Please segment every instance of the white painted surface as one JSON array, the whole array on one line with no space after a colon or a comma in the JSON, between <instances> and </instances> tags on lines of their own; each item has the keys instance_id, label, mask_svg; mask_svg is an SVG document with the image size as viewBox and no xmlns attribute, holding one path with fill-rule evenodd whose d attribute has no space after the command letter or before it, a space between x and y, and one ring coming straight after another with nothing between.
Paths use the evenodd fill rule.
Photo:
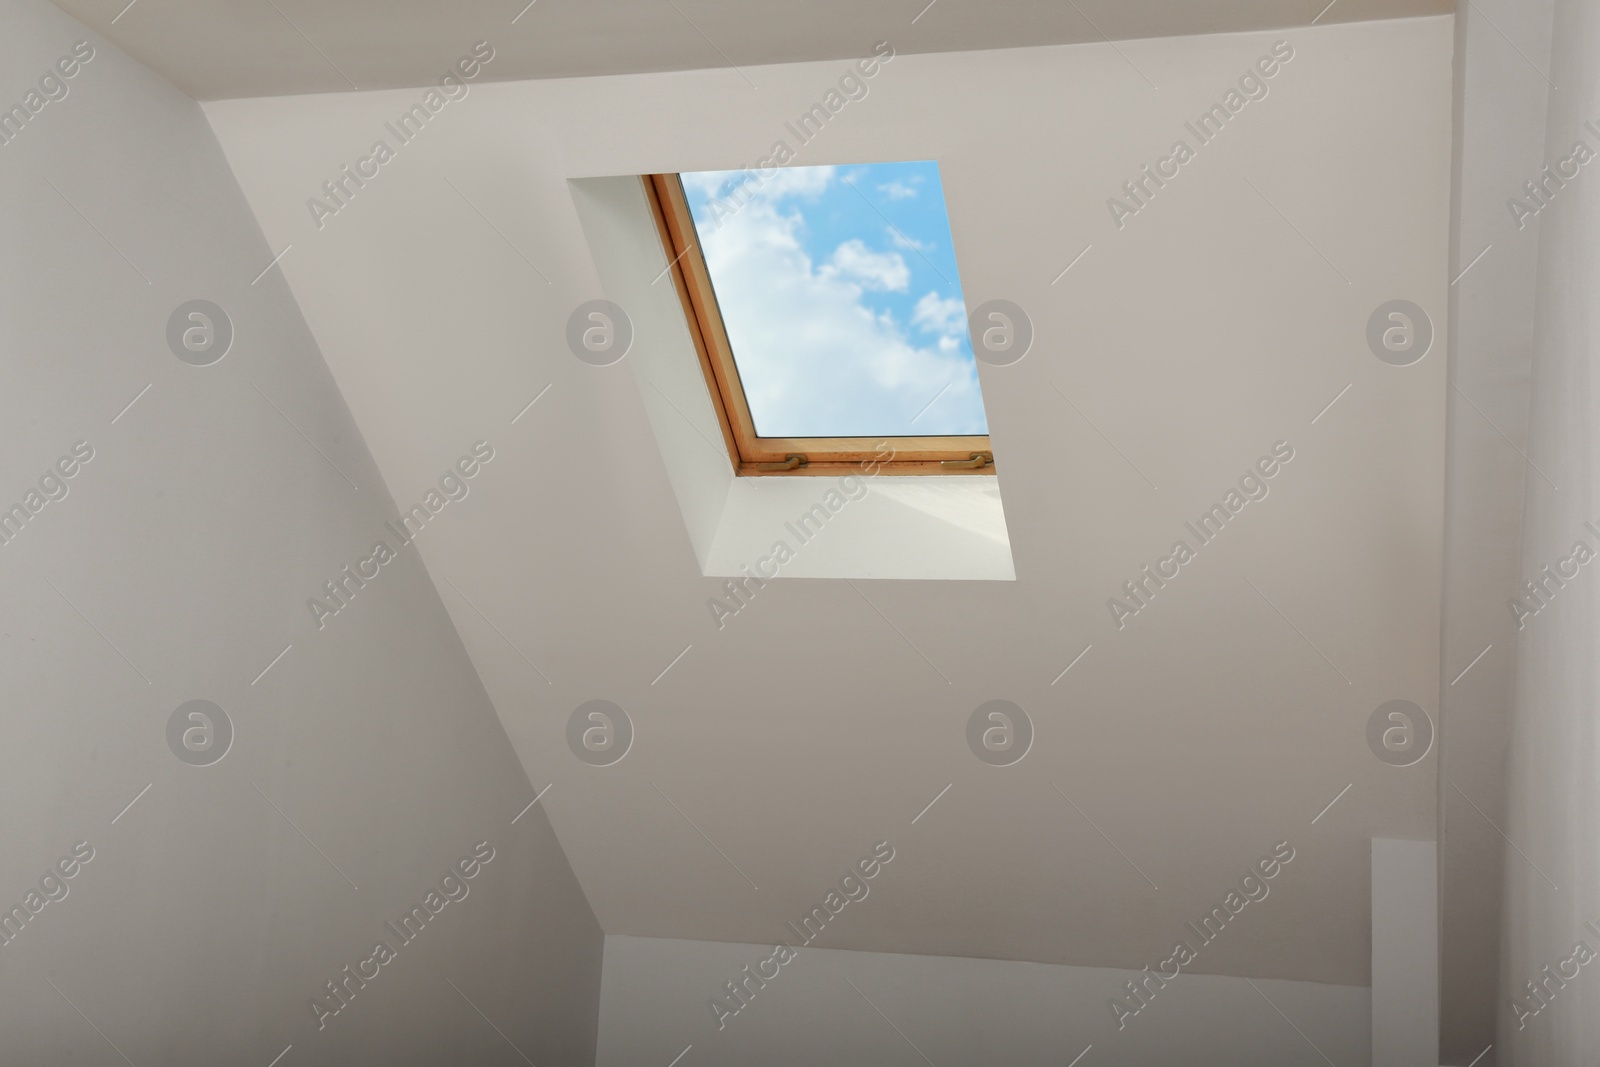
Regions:
<instances>
[{"instance_id":1,"label":"white painted surface","mask_svg":"<svg viewBox=\"0 0 1600 1067\"><path fill-rule=\"evenodd\" d=\"M1327 1062L1349 1067L1368 1062L1368 989L1360 987L1262 979L1185 975L1157 989L1144 1009L1120 1030L1107 1003L1142 972L960 958L864 953L812 947L804 949L763 988L750 984L748 1004L719 1025L708 1001L718 996L729 1002L724 986L771 953L771 946L607 936L598 1067L666 1064L689 1044L694 1047L680 1062L729 1067L758 1063L780 1067L828 1063L893 1067L989 1067L1064 1067L1089 1048L1079 1063L1127 1067L1179 1063L1196 1067L1326 1067Z\"/></svg>"},{"instance_id":2,"label":"white painted surface","mask_svg":"<svg viewBox=\"0 0 1600 1067\"><path fill-rule=\"evenodd\" d=\"M1412 1067L1439 1063L1439 943L1437 849L1434 842L1374 838L1372 845L1372 964L1371 993L1372 1067Z\"/></svg>"},{"instance_id":3,"label":"white painted surface","mask_svg":"<svg viewBox=\"0 0 1600 1067\"><path fill-rule=\"evenodd\" d=\"M779 577L1012 581L1015 577L999 482L1001 477L899 477L880 475L846 483L836 478L783 478L779 489L750 485L751 479L733 479L723 519L705 569L710 575L732 575L774 554L775 541L793 546L796 557L781 569ZM823 524L812 511L832 488L847 501Z\"/></svg>"},{"instance_id":4,"label":"white painted surface","mask_svg":"<svg viewBox=\"0 0 1600 1067\"><path fill-rule=\"evenodd\" d=\"M1501 1062L1516 1067L1580 1067L1592 1062L1600 1045L1600 976L1595 962L1600 928L1600 736L1596 729L1596 698L1600 685L1595 649L1600 643L1600 590L1591 563L1600 548L1600 474L1596 430L1600 255L1593 238L1600 221L1600 182L1574 159L1596 157L1596 100L1600 98L1600 9L1591 3L1554 0L1543 159L1562 180L1548 184L1538 219L1537 293L1529 385L1527 452L1544 476L1527 478L1519 565L1525 580L1546 582L1539 597L1524 597L1516 647L1505 834L1520 853L1505 856L1505 915L1499 1010ZM1542 995L1530 998L1529 982Z\"/></svg>"},{"instance_id":5,"label":"white painted surface","mask_svg":"<svg viewBox=\"0 0 1600 1067\"><path fill-rule=\"evenodd\" d=\"M492 79L561 78L652 71L721 68L721 83L739 92L750 88L748 67L809 60L853 58L885 38L912 54L1302 27L1315 18L1320 24L1445 14L1455 9L1451 0L1352 0L1292 5L1273 0L1078 0L1070 6L1049 0L859 4L856 0L809 0L802 8L784 0L607 0L603 3L519 0L453 0L447 6L423 0L273 0L167 0L130 7L128 0L60 0L58 5L85 20L198 99L354 91L429 84L454 60L458 46L485 37L502 50Z\"/></svg>"},{"instance_id":6,"label":"white painted surface","mask_svg":"<svg viewBox=\"0 0 1600 1067\"><path fill-rule=\"evenodd\" d=\"M1410 698L1437 712L1443 449L1450 21L1423 18L1295 31L1295 60L1136 217L1117 230L1105 202L1272 48L1274 33L896 58L797 160L938 159L968 299L1012 298L1035 320L1035 351L1014 367L984 369L1016 582L777 582L719 632L705 604L723 582L703 575L632 371L580 364L562 339L568 314L603 291L569 188L573 178L749 164L842 74L842 61L760 69L760 93L730 92L727 71L475 85L318 231L305 202L422 95L416 90L223 102L206 110L274 248L295 244L281 264L386 478L402 500L416 497L467 442L489 435L506 444L462 511L418 543L444 597L532 780L556 783L544 802L607 933L758 942L869 838L904 836L905 880L884 889L881 919L843 932L841 948L1138 967L1172 927L1208 909L1262 851L1287 838L1301 853L1265 907L1198 966L1208 971L1364 985L1369 974L1370 837L1431 837L1436 796L1432 760L1402 770L1379 763L1363 741L1366 719L1383 700ZM1297 458L1125 628L1117 630L1106 604L1281 439ZM617 700L636 720L635 750L613 768L586 768L561 747L569 714L595 696ZM1436 311L1434 354L1406 369L1379 363L1363 338L1372 309L1399 295ZM1009 770L982 765L967 750L963 727L977 705L1001 697L1023 704L1038 727L1032 752ZM1129 63L1160 75L1153 92Z\"/></svg>"},{"instance_id":7,"label":"white painted surface","mask_svg":"<svg viewBox=\"0 0 1600 1067\"><path fill-rule=\"evenodd\" d=\"M16 905L79 840L94 856L0 951L0 1061L9 1064L257 1065L281 1065L524 1063L472 1004L540 1064L590 1062L598 1010L600 932L541 809L510 822L534 794L419 558L407 549L319 633L304 601L381 536L396 507L281 276L256 277L273 257L197 105L42 0L0 0L0 64L9 104L83 39L96 54L0 153L0 369L0 497L9 508L81 439L94 456L0 551L0 673L5 679L0 781L6 843L0 854L0 909ZM496 857L321 1032L307 1003L353 965L480 840ZM228 355L208 368L181 363L167 347L166 322L177 305L201 296L223 306L237 330ZM198 697L221 705L236 730L226 757L208 768L185 765L169 750L165 730L175 708Z\"/></svg>"},{"instance_id":8,"label":"white painted surface","mask_svg":"<svg viewBox=\"0 0 1600 1067\"><path fill-rule=\"evenodd\" d=\"M1457 21L1455 211L1452 233L1451 297L1449 421L1440 715L1441 1063L1493 1067L1500 1061L1495 1024L1504 999L1499 994L1505 862L1524 862L1505 846L1506 796L1516 621L1506 605L1524 579L1520 554L1523 492L1542 479L1525 458L1540 219L1519 230L1505 203L1546 164L1544 120L1551 27L1551 0L1519 0L1494 6L1463 5Z\"/></svg>"}]
</instances>

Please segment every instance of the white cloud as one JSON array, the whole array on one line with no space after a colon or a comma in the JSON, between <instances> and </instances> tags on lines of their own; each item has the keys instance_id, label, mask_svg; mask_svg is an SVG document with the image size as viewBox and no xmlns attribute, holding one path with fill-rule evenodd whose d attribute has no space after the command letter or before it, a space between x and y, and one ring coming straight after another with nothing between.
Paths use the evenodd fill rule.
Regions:
<instances>
[{"instance_id":1,"label":"white cloud","mask_svg":"<svg viewBox=\"0 0 1600 1067\"><path fill-rule=\"evenodd\" d=\"M710 218L701 223L703 228L718 228L750 203L758 201L773 202L791 196L814 198L822 194L833 182L837 169L834 165L790 168L780 167L767 172L752 170L685 172L680 175L687 193L703 195L707 199Z\"/></svg>"},{"instance_id":2,"label":"white cloud","mask_svg":"<svg viewBox=\"0 0 1600 1067\"><path fill-rule=\"evenodd\" d=\"M839 245L827 265L822 268L822 273L840 276L857 282L865 288L882 291L905 292L909 286L910 272L903 258L897 253L880 253L869 250L861 240L852 238Z\"/></svg>"},{"instance_id":3,"label":"white cloud","mask_svg":"<svg viewBox=\"0 0 1600 1067\"><path fill-rule=\"evenodd\" d=\"M926 330L955 336L963 329L966 319L966 311L962 301L953 297L944 299L931 290L918 300L912 315L912 323Z\"/></svg>"},{"instance_id":4,"label":"white cloud","mask_svg":"<svg viewBox=\"0 0 1600 1067\"><path fill-rule=\"evenodd\" d=\"M886 226L885 231L890 241L897 247L911 251L926 252L931 250L933 246L931 243L919 241L909 237L893 226Z\"/></svg>"},{"instance_id":5,"label":"white cloud","mask_svg":"<svg viewBox=\"0 0 1600 1067\"><path fill-rule=\"evenodd\" d=\"M858 242L845 242L826 264L814 264L801 242L804 221L799 210L784 211L770 182L736 216L701 238L746 391L760 434L771 436L985 433L983 406L974 364L964 353L911 343L904 326L888 313L876 313L862 301L868 263L878 266L877 281L899 281L885 254L871 252ZM936 298L922 300L934 322L945 324L952 313ZM946 383L951 385L935 407L913 426L911 420ZM959 322L965 320L959 301L952 301Z\"/></svg>"},{"instance_id":6,"label":"white cloud","mask_svg":"<svg viewBox=\"0 0 1600 1067\"><path fill-rule=\"evenodd\" d=\"M918 190L899 181L895 180L883 185L878 186L879 191L892 200L897 200L916 197L918 194Z\"/></svg>"}]
</instances>

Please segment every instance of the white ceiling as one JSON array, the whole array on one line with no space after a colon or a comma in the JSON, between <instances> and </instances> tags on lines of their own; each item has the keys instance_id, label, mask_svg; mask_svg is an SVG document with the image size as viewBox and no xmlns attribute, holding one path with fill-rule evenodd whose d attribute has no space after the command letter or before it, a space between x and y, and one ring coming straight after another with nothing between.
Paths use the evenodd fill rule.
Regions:
<instances>
[{"instance_id":1,"label":"white ceiling","mask_svg":"<svg viewBox=\"0 0 1600 1067\"><path fill-rule=\"evenodd\" d=\"M981 369L1018 575L1016 582L780 580L720 633L704 604L722 585L698 569L629 360L601 369L575 360L562 340L569 312L602 293L567 182L573 177L736 166L754 158L839 75L840 61L752 70L755 92L729 70L476 86L319 231L305 201L414 100L416 90L220 102L206 112L281 263L259 283L291 286L400 507L410 506L475 439L490 439L498 456L417 543L507 729L607 933L762 942L781 935L873 841L889 839L899 856L828 947L1134 967L1153 961L1279 840L1299 855L1267 900L1201 958L1200 971L1362 984L1366 981L1369 838L1433 836L1434 760L1400 771L1373 758L1363 736L1371 710L1395 697L1433 706L1437 683L1445 342L1412 368L1379 363L1362 336L1373 307L1401 295L1445 315L1450 128L1451 23L1429 19L1294 30L1295 60L1121 232L1104 203L1270 48L1278 33L898 58L874 82L869 104L840 114L804 161L939 159L968 303L1003 295L1027 308L1039 333L1034 352L1013 367ZM1272 487L1126 630L1114 629L1104 603L1281 438L1297 453ZM970 711L995 697L1019 702L1038 725L1034 751L1004 771L979 763L963 739ZM568 714L597 696L625 706L638 729L634 750L614 768L588 768L566 750ZM330 547L329 574L368 546ZM347 611L386 610L378 587ZM258 359L240 322L234 359ZM1047 121L1015 100L1057 101Z\"/></svg>"},{"instance_id":2,"label":"white ceiling","mask_svg":"<svg viewBox=\"0 0 1600 1067\"><path fill-rule=\"evenodd\" d=\"M896 0L866 4L855 0L536 0L456 0L141 0L55 0L59 5L200 100L416 86L436 81L466 46L482 38L497 50L486 77L501 81L784 63L861 55L876 41L889 40L901 53L929 53L1299 27L1318 17L1328 23L1449 13L1454 0L1281 0L1002 0Z\"/></svg>"}]
</instances>

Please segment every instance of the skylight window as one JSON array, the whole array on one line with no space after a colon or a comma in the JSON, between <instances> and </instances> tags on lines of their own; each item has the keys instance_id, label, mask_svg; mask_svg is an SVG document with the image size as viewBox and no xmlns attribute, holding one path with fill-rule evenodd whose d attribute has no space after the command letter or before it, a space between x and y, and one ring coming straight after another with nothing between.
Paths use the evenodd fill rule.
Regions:
<instances>
[{"instance_id":1,"label":"skylight window","mask_svg":"<svg viewBox=\"0 0 1600 1067\"><path fill-rule=\"evenodd\" d=\"M891 473L993 473L987 423L937 164L930 161L651 176L645 181L735 467L740 474L830 474L871 461Z\"/></svg>"}]
</instances>

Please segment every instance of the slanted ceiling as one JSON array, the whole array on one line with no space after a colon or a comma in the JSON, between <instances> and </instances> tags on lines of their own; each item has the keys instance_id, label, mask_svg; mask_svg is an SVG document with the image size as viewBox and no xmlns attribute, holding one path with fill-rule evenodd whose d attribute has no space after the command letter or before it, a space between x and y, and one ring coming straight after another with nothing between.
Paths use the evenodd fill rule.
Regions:
<instances>
[{"instance_id":1,"label":"slanted ceiling","mask_svg":"<svg viewBox=\"0 0 1600 1067\"><path fill-rule=\"evenodd\" d=\"M867 4L852 0L541 0L455 0L448 4L417 0L134 0L56 0L59 4L200 100L417 86L438 80L463 46L484 39L497 50L488 78L513 80L760 65L857 56L882 39L904 53L930 53L1301 27L1316 19L1320 24L1449 13L1453 0L1157 0L1006 0L904 0Z\"/></svg>"},{"instance_id":2,"label":"slanted ceiling","mask_svg":"<svg viewBox=\"0 0 1600 1067\"><path fill-rule=\"evenodd\" d=\"M1378 761L1365 741L1370 714L1392 698L1434 707L1438 662L1452 23L1434 18L1246 34L895 58L801 155L806 164L894 158L939 160L968 300L1011 299L1032 315L1038 340L1019 364L981 368L1016 563L1016 582L778 580L719 631L706 605L723 581L701 575L645 412L656 399L627 367L580 363L563 339L573 308L603 295L568 182L577 177L741 166L756 158L841 75L842 60L749 70L757 92L728 70L483 85L449 106L319 229L306 202L417 100L419 90L216 102L206 112L280 261L258 284L291 286L398 502L415 503L476 440L490 441L496 456L416 541L548 814L607 933L768 943L879 839L898 855L829 947L1139 967L1158 960L1279 841L1297 850L1271 890L1194 964L1199 971L1365 984L1370 837L1433 837L1435 762L1400 769ZM1106 605L1281 442L1294 451L1269 485L1122 629ZM1120 229L1106 204L1282 40L1294 58ZM982 764L966 746L967 717L991 699L1015 700L1034 718L1034 749L1014 768ZM635 722L634 750L611 768L581 764L566 746L568 716L597 697L620 703ZM1434 352L1409 368L1379 361L1364 338L1372 310L1399 297L1433 310ZM328 623L344 627L387 607L376 583ZM332 569L367 545L328 546ZM945 0L921 21L963 11Z\"/></svg>"}]
</instances>

